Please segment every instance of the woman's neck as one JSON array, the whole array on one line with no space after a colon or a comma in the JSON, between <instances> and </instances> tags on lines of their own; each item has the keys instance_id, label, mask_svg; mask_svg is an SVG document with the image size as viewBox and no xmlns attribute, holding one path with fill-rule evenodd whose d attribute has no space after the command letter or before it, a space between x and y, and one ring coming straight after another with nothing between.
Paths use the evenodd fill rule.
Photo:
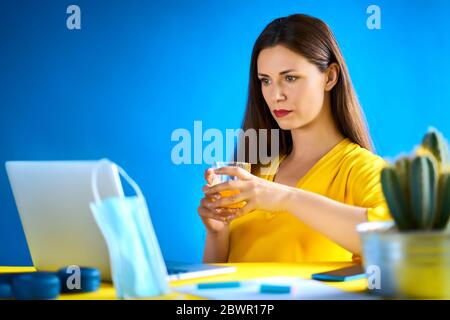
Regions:
<instances>
[{"instance_id":1,"label":"woman's neck","mask_svg":"<svg viewBox=\"0 0 450 320\"><path fill-rule=\"evenodd\" d=\"M324 112L320 115L311 123L306 126L291 130L293 145L293 149L289 156L293 160L296 162L304 162L302 163L316 162L335 146L345 138L338 130L331 115L330 108L324 107L323 110Z\"/></svg>"}]
</instances>

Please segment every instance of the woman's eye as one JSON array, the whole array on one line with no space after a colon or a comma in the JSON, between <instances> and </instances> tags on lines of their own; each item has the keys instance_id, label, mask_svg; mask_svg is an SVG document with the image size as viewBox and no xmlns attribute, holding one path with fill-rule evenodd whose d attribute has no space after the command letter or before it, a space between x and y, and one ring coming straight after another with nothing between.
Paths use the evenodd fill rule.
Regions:
<instances>
[{"instance_id":1,"label":"woman's eye","mask_svg":"<svg viewBox=\"0 0 450 320\"><path fill-rule=\"evenodd\" d=\"M266 78L261 78L260 80L262 84L266 86L270 84L270 80Z\"/></svg>"},{"instance_id":2,"label":"woman's eye","mask_svg":"<svg viewBox=\"0 0 450 320\"><path fill-rule=\"evenodd\" d=\"M295 76L288 76L290 75L286 76L286 78L285 78L288 82L292 82L296 80L298 78Z\"/></svg>"}]
</instances>

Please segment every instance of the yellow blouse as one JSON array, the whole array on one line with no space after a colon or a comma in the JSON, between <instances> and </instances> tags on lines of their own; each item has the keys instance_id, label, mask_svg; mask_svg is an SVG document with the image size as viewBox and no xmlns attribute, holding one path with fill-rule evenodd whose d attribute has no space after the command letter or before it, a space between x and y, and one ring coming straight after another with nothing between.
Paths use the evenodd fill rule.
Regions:
<instances>
[{"instance_id":1,"label":"yellow blouse","mask_svg":"<svg viewBox=\"0 0 450 320\"><path fill-rule=\"evenodd\" d=\"M230 225L230 241L228 262L301 262L324 261L351 261L355 259L351 253L313 229L289 212L275 213L262 210L254 210L248 214L232 221ZM351 205L367 208L368 220L371 221L391 219L382 191L380 180L380 173L383 167L387 165L385 160L345 138L324 155L298 182L295 187L326 196L337 201ZM274 175L263 177L273 182ZM276 164L277 169L281 161Z\"/></svg>"}]
</instances>

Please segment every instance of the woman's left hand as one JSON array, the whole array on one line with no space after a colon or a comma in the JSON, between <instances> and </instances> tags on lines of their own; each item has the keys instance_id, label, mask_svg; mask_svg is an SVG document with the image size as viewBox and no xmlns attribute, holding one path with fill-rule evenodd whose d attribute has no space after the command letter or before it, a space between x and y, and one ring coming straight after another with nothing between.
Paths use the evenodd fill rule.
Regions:
<instances>
[{"instance_id":1,"label":"woman's left hand","mask_svg":"<svg viewBox=\"0 0 450 320\"><path fill-rule=\"evenodd\" d=\"M227 197L222 197L209 204L210 209L224 208L227 206L245 201L246 205L241 208L225 208L228 215L228 221L246 214L254 210L259 209L276 212L285 211L283 198L284 199L288 187L260 178L238 167L225 167L214 170L214 174L236 176L238 180L229 181L212 186L207 185L202 188L206 196L220 196L219 192L237 190L240 192Z\"/></svg>"}]
</instances>

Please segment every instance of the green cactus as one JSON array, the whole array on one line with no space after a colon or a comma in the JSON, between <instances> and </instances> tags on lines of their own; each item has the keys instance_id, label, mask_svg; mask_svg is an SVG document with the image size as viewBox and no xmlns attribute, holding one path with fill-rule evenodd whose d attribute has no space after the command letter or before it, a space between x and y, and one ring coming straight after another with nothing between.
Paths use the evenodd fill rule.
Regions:
<instances>
[{"instance_id":1,"label":"green cactus","mask_svg":"<svg viewBox=\"0 0 450 320\"><path fill-rule=\"evenodd\" d=\"M435 223L434 224L434 229L443 229L447 224L449 220L450 216L450 173L444 173L439 177L438 205Z\"/></svg>"},{"instance_id":2,"label":"green cactus","mask_svg":"<svg viewBox=\"0 0 450 320\"><path fill-rule=\"evenodd\" d=\"M403 157L399 158L395 163L395 169L399 177L401 185L402 190L406 198L409 199L410 197L409 176L411 164L411 160L407 157ZM409 206L409 203L406 204ZM406 209L409 210L409 208Z\"/></svg>"},{"instance_id":3,"label":"green cactus","mask_svg":"<svg viewBox=\"0 0 450 320\"><path fill-rule=\"evenodd\" d=\"M411 219L409 218L407 206L407 200L403 191L401 179L393 167L387 167L382 169L381 176L382 188L391 213L397 225L400 230L406 230L411 229L412 223Z\"/></svg>"},{"instance_id":4,"label":"green cactus","mask_svg":"<svg viewBox=\"0 0 450 320\"><path fill-rule=\"evenodd\" d=\"M412 212L417 226L421 229L431 229L434 223L436 210L435 209L437 197L436 193L438 180L437 169L432 159L428 156L417 156L412 160L410 174L411 204Z\"/></svg>"},{"instance_id":5,"label":"green cactus","mask_svg":"<svg viewBox=\"0 0 450 320\"><path fill-rule=\"evenodd\" d=\"M446 140L443 135L439 131L432 127L431 127L428 132L424 137L422 141L422 146L430 151L437 160L439 168L439 172L442 172L443 170L448 168L450 159L449 154L448 148L448 144Z\"/></svg>"},{"instance_id":6,"label":"green cactus","mask_svg":"<svg viewBox=\"0 0 450 320\"><path fill-rule=\"evenodd\" d=\"M411 159L405 156L398 159L395 163L395 168L400 180L401 188L404 195L405 201L405 208L403 213L408 223L409 228L416 228L417 226L414 219L412 215L411 204L410 200L411 194L409 179L411 167Z\"/></svg>"},{"instance_id":7,"label":"green cactus","mask_svg":"<svg viewBox=\"0 0 450 320\"><path fill-rule=\"evenodd\" d=\"M381 173L381 182L384 195L392 215L400 231L419 229L425 230L436 229L444 229L447 225L450 232L450 161L448 143L440 132L432 127L424 137L421 144L414 157L401 156L394 164L383 169Z\"/></svg>"}]
</instances>

